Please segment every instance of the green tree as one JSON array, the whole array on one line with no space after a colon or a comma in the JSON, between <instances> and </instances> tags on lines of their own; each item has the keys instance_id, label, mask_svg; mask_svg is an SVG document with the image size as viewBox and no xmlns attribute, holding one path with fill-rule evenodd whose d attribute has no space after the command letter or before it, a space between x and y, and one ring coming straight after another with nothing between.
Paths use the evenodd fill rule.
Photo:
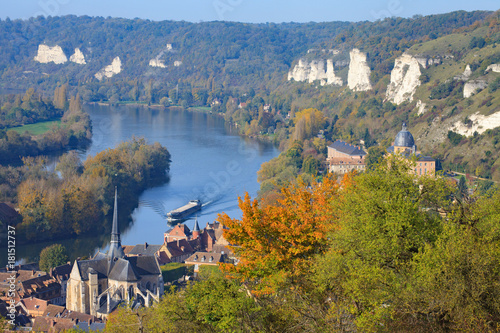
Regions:
<instances>
[{"instance_id":1,"label":"green tree","mask_svg":"<svg viewBox=\"0 0 500 333\"><path fill-rule=\"evenodd\" d=\"M406 300L412 292L414 277L412 270L416 255L422 247L435 241L441 229L441 216L437 213L441 208L449 205L448 198L452 190L444 179L429 177L416 177L411 171L412 165L405 159L395 156L386 159L373 170L355 177L345 185L340 198L334 205L339 206L338 219L339 229L330 235L330 251L319 260L317 271L317 287L322 289L329 298L344 300L332 310L342 309L344 313L354 316L356 324L361 331L376 331L392 322L393 317L409 311Z\"/></svg>"},{"instance_id":2,"label":"green tree","mask_svg":"<svg viewBox=\"0 0 500 333\"><path fill-rule=\"evenodd\" d=\"M371 169L375 168L384 156L386 154L386 150L383 147L379 146L374 146L369 148L368 149L367 154L365 158L366 167L367 169Z\"/></svg>"},{"instance_id":3,"label":"green tree","mask_svg":"<svg viewBox=\"0 0 500 333\"><path fill-rule=\"evenodd\" d=\"M68 259L66 248L60 244L53 244L53 245L46 247L41 251L40 256L39 266L41 270L48 272L51 270L49 269L65 264Z\"/></svg>"}]
</instances>

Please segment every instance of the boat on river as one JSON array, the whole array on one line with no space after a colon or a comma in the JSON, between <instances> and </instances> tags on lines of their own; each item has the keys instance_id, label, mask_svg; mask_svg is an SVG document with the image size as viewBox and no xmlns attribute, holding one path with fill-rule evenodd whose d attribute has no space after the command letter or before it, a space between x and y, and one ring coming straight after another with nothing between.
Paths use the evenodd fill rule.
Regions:
<instances>
[{"instance_id":1,"label":"boat on river","mask_svg":"<svg viewBox=\"0 0 500 333\"><path fill-rule=\"evenodd\" d=\"M195 212L199 211L201 209L202 205L200 201L201 200L190 200L187 204L179 208L173 210L167 213L167 219L170 220L180 220L184 219Z\"/></svg>"}]
</instances>

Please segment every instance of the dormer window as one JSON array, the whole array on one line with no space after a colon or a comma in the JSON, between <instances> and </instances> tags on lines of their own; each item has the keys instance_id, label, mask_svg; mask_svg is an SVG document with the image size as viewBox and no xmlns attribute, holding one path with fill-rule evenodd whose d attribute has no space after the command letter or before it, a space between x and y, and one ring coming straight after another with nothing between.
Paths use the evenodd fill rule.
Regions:
<instances>
[{"instance_id":1,"label":"dormer window","mask_svg":"<svg viewBox=\"0 0 500 333\"><path fill-rule=\"evenodd\" d=\"M213 261L213 257L212 255L209 259L209 262L212 262Z\"/></svg>"},{"instance_id":2,"label":"dormer window","mask_svg":"<svg viewBox=\"0 0 500 333\"><path fill-rule=\"evenodd\" d=\"M204 255L201 260L203 263L206 259L206 258Z\"/></svg>"},{"instance_id":3,"label":"dormer window","mask_svg":"<svg viewBox=\"0 0 500 333\"><path fill-rule=\"evenodd\" d=\"M194 259L192 260L197 261L198 259L198 255L195 255Z\"/></svg>"}]
</instances>

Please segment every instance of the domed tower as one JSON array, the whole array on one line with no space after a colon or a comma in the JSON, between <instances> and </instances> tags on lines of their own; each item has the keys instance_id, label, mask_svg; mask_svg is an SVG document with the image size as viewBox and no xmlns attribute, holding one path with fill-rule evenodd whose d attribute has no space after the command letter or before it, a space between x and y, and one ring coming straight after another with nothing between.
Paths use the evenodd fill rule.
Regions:
<instances>
[{"instance_id":1,"label":"domed tower","mask_svg":"<svg viewBox=\"0 0 500 333\"><path fill-rule=\"evenodd\" d=\"M399 153L404 152L409 149L410 149L412 153L416 153L416 147L413 136L412 135L407 129L406 123L404 122L403 121L402 129L396 136L394 144L394 153Z\"/></svg>"}]
</instances>

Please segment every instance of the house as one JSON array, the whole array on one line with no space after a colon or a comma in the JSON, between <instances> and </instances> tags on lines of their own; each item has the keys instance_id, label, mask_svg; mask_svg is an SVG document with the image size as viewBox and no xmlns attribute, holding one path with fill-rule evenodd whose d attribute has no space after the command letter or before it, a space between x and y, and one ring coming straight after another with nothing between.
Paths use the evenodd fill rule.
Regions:
<instances>
[{"instance_id":1,"label":"house","mask_svg":"<svg viewBox=\"0 0 500 333\"><path fill-rule=\"evenodd\" d=\"M3 223L7 225L14 225L21 221L22 218L20 214L13 208L6 203L0 202L0 226L2 222Z\"/></svg>"},{"instance_id":2,"label":"house","mask_svg":"<svg viewBox=\"0 0 500 333\"><path fill-rule=\"evenodd\" d=\"M176 225L172 228L168 230L164 233L164 243L168 243L169 242L183 239L187 240L191 239L192 235L191 231L190 230L185 224L181 223Z\"/></svg>"},{"instance_id":3,"label":"house","mask_svg":"<svg viewBox=\"0 0 500 333\"><path fill-rule=\"evenodd\" d=\"M163 244L159 251L160 253L159 261L163 264L173 262L182 262L195 252L192 246L191 247L191 242L185 239L178 239L180 240L171 241Z\"/></svg>"},{"instance_id":4,"label":"house","mask_svg":"<svg viewBox=\"0 0 500 333\"><path fill-rule=\"evenodd\" d=\"M12 271L7 270L4 272L0 272L0 294L5 295L7 294L13 277L15 278L16 284L16 289L21 289L21 283L25 281L36 277L45 276L46 272L43 271L19 269L19 267L16 267L17 270L10 270ZM3 295L2 298L7 299Z\"/></svg>"},{"instance_id":5,"label":"house","mask_svg":"<svg viewBox=\"0 0 500 333\"><path fill-rule=\"evenodd\" d=\"M110 248L106 254L99 252L91 260L76 260L73 265L68 283L66 302L66 306L68 310L80 312L101 318L106 318L120 303L134 300L132 306L143 305L149 307L153 301L159 302L160 295L162 295L164 286L161 270L157 259L155 255L135 256L126 256L122 247L118 228L117 211L117 193L115 188L114 209Z\"/></svg>"},{"instance_id":6,"label":"house","mask_svg":"<svg viewBox=\"0 0 500 333\"><path fill-rule=\"evenodd\" d=\"M74 320L66 318L41 317L36 317L34 321L32 329L33 332L46 332L51 333L62 332L74 328L76 323Z\"/></svg>"},{"instance_id":7,"label":"house","mask_svg":"<svg viewBox=\"0 0 500 333\"><path fill-rule=\"evenodd\" d=\"M427 156L423 156L417 149L414 139L412 135L407 129L407 125L403 121L402 129L396 136L393 145L387 148L387 152L390 154L395 154L409 159L411 158L415 158L416 164L413 170L416 175L434 175L436 170L436 161L431 157Z\"/></svg>"},{"instance_id":8,"label":"house","mask_svg":"<svg viewBox=\"0 0 500 333\"><path fill-rule=\"evenodd\" d=\"M42 276L33 278L21 282L17 290L17 293L20 299L30 298L36 298L48 301L53 304L62 305L64 303L61 297L61 285L57 281L57 280L49 275L44 275Z\"/></svg>"},{"instance_id":9,"label":"house","mask_svg":"<svg viewBox=\"0 0 500 333\"><path fill-rule=\"evenodd\" d=\"M72 267L69 262L67 264L56 267L51 269L49 274L59 283L61 287L60 291L60 295L61 299L59 301L53 302L53 304L57 304L64 305L66 302L67 283L69 279Z\"/></svg>"},{"instance_id":10,"label":"house","mask_svg":"<svg viewBox=\"0 0 500 333\"><path fill-rule=\"evenodd\" d=\"M354 170L359 171L364 171L366 166L365 161L366 152L364 151L358 146L351 145L341 140L334 141L334 143L327 147L328 151L327 163L329 172L340 174L344 174L350 172Z\"/></svg>"},{"instance_id":11,"label":"house","mask_svg":"<svg viewBox=\"0 0 500 333\"><path fill-rule=\"evenodd\" d=\"M21 299L15 307L19 306L22 310L21 312L26 314L28 316L35 318L43 315L49 304L49 301L40 299L35 297L29 297L27 298Z\"/></svg>"},{"instance_id":12,"label":"house","mask_svg":"<svg viewBox=\"0 0 500 333\"><path fill-rule=\"evenodd\" d=\"M134 246L129 250L128 251L127 256L154 256L158 257L159 251L162 246L163 245L151 245L146 242L143 244L139 244L135 246Z\"/></svg>"},{"instance_id":13,"label":"house","mask_svg":"<svg viewBox=\"0 0 500 333\"><path fill-rule=\"evenodd\" d=\"M194 265L194 272L196 276L201 266L218 266L218 263L224 262L224 255L220 253L206 252L195 252L194 254L185 260L185 264L190 265Z\"/></svg>"},{"instance_id":14,"label":"house","mask_svg":"<svg viewBox=\"0 0 500 333\"><path fill-rule=\"evenodd\" d=\"M46 309L42 315L44 317L63 318L67 318L72 320L78 323L85 322L89 324L96 322L102 322L94 316L88 314L80 313L82 312L71 311L62 306L60 306L49 304Z\"/></svg>"}]
</instances>

